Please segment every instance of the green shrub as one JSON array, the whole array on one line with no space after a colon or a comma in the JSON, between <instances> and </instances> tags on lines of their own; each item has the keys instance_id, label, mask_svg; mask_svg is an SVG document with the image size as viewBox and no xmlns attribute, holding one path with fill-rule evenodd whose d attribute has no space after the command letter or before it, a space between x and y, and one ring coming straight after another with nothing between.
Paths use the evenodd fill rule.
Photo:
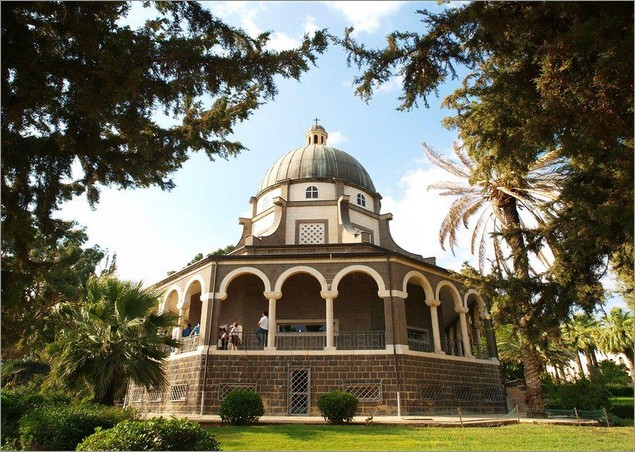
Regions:
<instances>
[{"instance_id":1,"label":"green shrub","mask_svg":"<svg viewBox=\"0 0 635 452\"><path fill-rule=\"evenodd\" d=\"M39 386L33 382L28 384L16 386L9 389L2 389L1 396L1 420L2 444L13 443L17 442L19 438L19 422L22 417L37 408L48 404L65 403L69 403L71 398L61 393L51 391L42 393L39 392Z\"/></svg>"},{"instance_id":2,"label":"green shrub","mask_svg":"<svg viewBox=\"0 0 635 452\"><path fill-rule=\"evenodd\" d=\"M612 397L634 397L634 391L633 386L629 386L617 385L609 383L606 386L606 388Z\"/></svg>"},{"instance_id":3,"label":"green shrub","mask_svg":"<svg viewBox=\"0 0 635 452\"><path fill-rule=\"evenodd\" d=\"M345 422L350 422L355 415L358 405L358 401L356 397L349 393L341 391L332 391L321 395L317 402L318 407L325 420L332 424L342 424Z\"/></svg>"},{"instance_id":4,"label":"green shrub","mask_svg":"<svg viewBox=\"0 0 635 452\"><path fill-rule=\"evenodd\" d=\"M582 379L572 383L550 384L545 385L545 399L547 408L571 409L576 408L580 410L588 410L599 409L610 406L609 397L609 392L602 384L585 379Z\"/></svg>"},{"instance_id":5,"label":"green shrub","mask_svg":"<svg viewBox=\"0 0 635 452\"><path fill-rule=\"evenodd\" d=\"M121 421L129 418L135 414L131 411L118 408L95 405L44 405L26 414L20 421L20 442L23 448L29 450L75 450L78 443L88 436L94 433L97 427L109 428Z\"/></svg>"},{"instance_id":6,"label":"green shrub","mask_svg":"<svg viewBox=\"0 0 635 452\"><path fill-rule=\"evenodd\" d=\"M228 422L233 425L246 425L257 421L264 413L264 409L261 397L255 392L248 390L235 390L227 394L220 407L220 416L223 422Z\"/></svg>"},{"instance_id":7,"label":"green shrub","mask_svg":"<svg viewBox=\"0 0 635 452\"><path fill-rule=\"evenodd\" d=\"M211 434L202 428L200 424L183 419L170 419L158 418L141 421L124 421L107 430L100 430L87 438L77 446L77 450L95 451L100 450L127 451L181 451L185 450L196 451L213 451L220 450L220 446Z\"/></svg>"}]
</instances>

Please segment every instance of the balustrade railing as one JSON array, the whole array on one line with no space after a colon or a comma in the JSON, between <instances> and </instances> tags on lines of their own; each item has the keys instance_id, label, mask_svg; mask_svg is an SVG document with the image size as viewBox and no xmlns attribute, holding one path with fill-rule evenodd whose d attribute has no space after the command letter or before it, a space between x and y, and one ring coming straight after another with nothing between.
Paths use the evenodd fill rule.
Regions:
<instances>
[{"instance_id":1,"label":"balustrade railing","mask_svg":"<svg viewBox=\"0 0 635 452\"><path fill-rule=\"evenodd\" d=\"M419 338L408 336L408 343L409 349L415 351L430 352L434 352L434 345L427 340L417 339Z\"/></svg>"},{"instance_id":2,"label":"balustrade railing","mask_svg":"<svg viewBox=\"0 0 635 452\"><path fill-rule=\"evenodd\" d=\"M345 332L340 331L335 337L335 345L338 350L368 350L385 349L386 347L385 331L367 331Z\"/></svg>"},{"instance_id":3,"label":"balustrade railing","mask_svg":"<svg viewBox=\"0 0 635 452\"><path fill-rule=\"evenodd\" d=\"M326 345L326 336L323 334L280 334L276 335L275 345L277 350L322 350Z\"/></svg>"},{"instance_id":4,"label":"balustrade railing","mask_svg":"<svg viewBox=\"0 0 635 452\"><path fill-rule=\"evenodd\" d=\"M449 340L445 338L441 339L442 344L442 348L445 353L449 355L458 356L465 356L464 349L462 341L456 340Z\"/></svg>"}]
</instances>

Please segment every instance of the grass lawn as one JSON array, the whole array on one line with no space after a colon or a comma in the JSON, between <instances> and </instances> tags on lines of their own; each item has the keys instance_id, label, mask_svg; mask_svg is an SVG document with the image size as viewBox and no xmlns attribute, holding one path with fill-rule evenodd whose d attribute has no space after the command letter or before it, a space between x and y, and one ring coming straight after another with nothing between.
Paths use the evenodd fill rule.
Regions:
<instances>
[{"instance_id":1,"label":"grass lawn","mask_svg":"<svg viewBox=\"0 0 635 452\"><path fill-rule=\"evenodd\" d=\"M222 450L379 450L436 450L440 451L461 450L537 450L577 450L594 451L605 450L634 451L633 427L587 427L525 424L496 427L445 428L441 427L375 425L356 425L333 426L325 425L256 425L245 427L222 426L209 428L211 432L220 443Z\"/></svg>"}]
</instances>

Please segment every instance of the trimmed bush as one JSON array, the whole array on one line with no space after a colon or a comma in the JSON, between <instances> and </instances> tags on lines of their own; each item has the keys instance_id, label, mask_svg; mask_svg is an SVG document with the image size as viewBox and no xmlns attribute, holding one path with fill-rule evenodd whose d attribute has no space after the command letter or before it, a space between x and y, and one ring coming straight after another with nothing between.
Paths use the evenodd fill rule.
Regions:
<instances>
[{"instance_id":1,"label":"trimmed bush","mask_svg":"<svg viewBox=\"0 0 635 452\"><path fill-rule=\"evenodd\" d=\"M332 391L321 395L317 402L318 407L325 420L332 424L342 424L346 422L350 422L354 417L357 410L358 402L356 397L349 393L341 391Z\"/></svg>"},{"instance_id":2,"label":"trimmed bush","mask_svg":"<svg viewBox=\"0 0 635 452\"><path fill-rule=\"evenodd\" d=\"M221 404L220 411L220 416L223 422L228 422L233 425L246 425L257 421L264 413L264 407L260 395L250 390L236 390L228 393Z\"/></svg>"},{"instance_id":3,"label":"trimmed bush","mask_svg":"<svg viewBox=\"0 0 635 452\"><path fill-rule=\"evenodd\" d=\"M20 441L24 449L31 450L75 450L78 443L88 436L94 433L96 428L109 428L134 415L132 411L125 410L118 408L95 405L44 405L25 415L20 422Z\"/></svg>"},{"instance_id":4,"label":"trimmed bush","mask_svg":"<svg viewBox=\"0 0 635 452\"><path fill-rule=\"evenodd\" d=\"M140 421L123 421L110 429L97 431L78 445L76 450L97 451L105 450L120 451L181 451L185 450L194 451L215 451L220 450L220 446L211 434L202 428L200 424L183 419L171 419L158 418Z\"/></svg>"}]
</instances>

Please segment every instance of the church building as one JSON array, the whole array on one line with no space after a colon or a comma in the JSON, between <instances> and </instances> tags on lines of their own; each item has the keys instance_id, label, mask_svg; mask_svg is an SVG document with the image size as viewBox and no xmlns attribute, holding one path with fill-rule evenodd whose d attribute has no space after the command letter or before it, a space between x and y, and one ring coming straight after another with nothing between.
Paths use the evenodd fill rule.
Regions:
<instances>
[{"instance_id":1,"label":"church building","mask_svg":"<svg viewBox=\"0 0 635 452\"><path fill-rule=\"evenodd\" d=\"M388 227L393 215L381 212L381 197L364 167L352 155L328 145L328 132L317 123L306 132L304 144L282 156L267 169L257 192L250 200L251 216L238 219L243 231L234 251L227 255L210 255L155 284L163 291L160 310L179 313L181 327L174 331L182 346L172 351L166 366L169 387L149 391L130 382L125 403L148 413L218 414L223 398L232 390L248 389L261 395L267 415L318 415L317 398L330 390L348 391L359 399L358 415L403 415L456 413L456 407L472 413L506 413L505 389L487 305L476 290L466 286L448 271L436 265L436 259L408 252L395 243ZM236 322L241 326L229 343L219 338ZM255 334L264 311L268 318L268 334ZM199 325L199 333L183 337L183 325Z\"/></svg>"}]
</instances>

